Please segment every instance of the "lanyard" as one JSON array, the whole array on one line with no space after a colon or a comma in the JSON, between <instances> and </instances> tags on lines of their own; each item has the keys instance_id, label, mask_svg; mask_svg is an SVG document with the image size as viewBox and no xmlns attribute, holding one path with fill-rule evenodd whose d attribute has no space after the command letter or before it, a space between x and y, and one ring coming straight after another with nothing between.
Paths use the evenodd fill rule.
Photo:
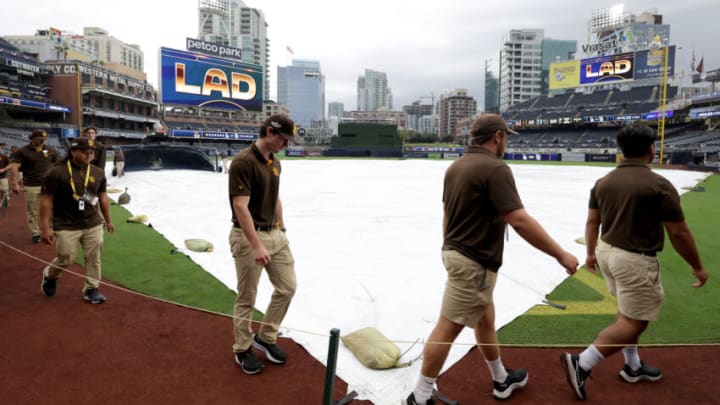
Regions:
<instances>
[{"instance_id":1,"label":"lanyard","mask_svg":"<svg viewBox=\"0 0 720 405\"><path fill-rule=\"evenodd\" d=\"M70 177L70 181L73 193L73 195L74 199L79 200L80 200L81 196L77 194L76 188L74 182L70 160L68 160L67 165ZM84 184L84 192L86 191L90 176L90 165L88 165L85 177Z\"/></svg>"}]
</instances>

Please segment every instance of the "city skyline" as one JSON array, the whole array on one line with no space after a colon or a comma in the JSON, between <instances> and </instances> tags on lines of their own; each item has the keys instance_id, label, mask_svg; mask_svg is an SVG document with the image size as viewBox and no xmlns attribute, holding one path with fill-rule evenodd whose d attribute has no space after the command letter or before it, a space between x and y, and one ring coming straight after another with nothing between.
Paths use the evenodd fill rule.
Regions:
<instances>
[{"instance_id":1,"label":"city skyline","mask_svg":"<svg viewBox=\"0 0 720 405\"><path fill-rule=\"evenodd\" d=\"M546 37L559 40L578 40L578 56L582 57L581 45L588 43L587 25L593 10L613 6L615 1L604 4L556 0L552 7L527 1L491 2L478 3L462 0L443 2L413 2L402 0L388 4L374 0L353 4L323 0L300 2L264 1L246 0L246 6L262 10L268 25L268 35L271 45L270 62L271 99L277 100L277 66L290 66L293 58L318 60L322 65L326 80L326 102L341 101L347 110L356 108L356 80L367 68L385 72L393 90L394 106L396 110L432 93L437 101L441 93L464 87L482 106L484 102L484 69L486 60L491 60L490 69L497 73L497 60L503 37L510 29L544 28ZM157 86L158 51L161 46L185 50L185 39L197 37L198 0L181 0L171 3L128 1L102 8L88 0L69 0L60 7L46 0L36 0L31 14L18 3L3 2L0 9L7 20L0 35L32 35L38 29L54 28L81 34L84 27L101 27L123 42L139 45L145 55L145 71L151 84ZM671 42L678 46L677 71L688 76L693 50L697 61L703 58L706 70L720 68L720 45L713 40L714 19L720 12L720 3L713 0L690 0L681 4L667 0L660 0L650 4L643 1L623 2L631 13L638 14L655 9L671 27Z\"/></svg>"}]
</instances>

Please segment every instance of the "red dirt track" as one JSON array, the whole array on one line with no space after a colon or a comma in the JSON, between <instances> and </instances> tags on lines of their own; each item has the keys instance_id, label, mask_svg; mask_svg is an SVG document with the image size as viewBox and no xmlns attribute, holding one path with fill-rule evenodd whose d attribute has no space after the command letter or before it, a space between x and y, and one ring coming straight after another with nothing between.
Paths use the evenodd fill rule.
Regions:
<instances>
[{"instance_id":1,"label":"red dirt track","mask_svg":"<svg viewBox=\"0 0 720 405\"><path fill-rule=\"evenodd\" d=\"M109 300L101 305L90 305L81 300L82 279L67 274L59 280L57 294L49 299L39 291L43 264L0 244L0 404L269 404L322 404L325 368L301 347L288 339L279 341L288 354L289 362L279 367L268 363L259 375L247 376L234 364L231 351L232 328L231 319L159 302L105 286L102 290ZM622 355L617 355L597 366L587 387L590 404L720 404L720 374L712 367L720 363L720 347L701 347L640 349L645 361L664 370L664 378L656 383L626 384L616 375L622 365ZM578 403L564 379L560 365L560 349L503 348L503 359L507 367L523 367L529 370L530 381L524 389L516 392L509 401L514 404L555 404ZM439 379L439 390L464 405L493 403L489 373L478 351L474 350ZM51 246L31 243L26 225L22 195L13 195L5 218L0 219L0 241L46 261L52 260L54 250ZM336 378L334 398L340 399L346 392L346 383ZM354 401L350 404L369 404L369 401Z\"/></svg>"}]
</instances>

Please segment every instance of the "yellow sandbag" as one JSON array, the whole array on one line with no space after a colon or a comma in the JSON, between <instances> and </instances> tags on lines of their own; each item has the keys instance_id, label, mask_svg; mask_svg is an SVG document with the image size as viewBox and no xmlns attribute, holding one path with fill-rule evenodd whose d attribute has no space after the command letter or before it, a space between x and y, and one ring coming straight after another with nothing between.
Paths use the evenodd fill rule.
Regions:
<instances>
[{"instance_id":1,"label":"yellow sandbag","mask_svg":"<svg viewBox=\"0 0 720 405\"><path fill-rule=\"evenodd\" d=\"M576 239L575 238L575 242L582 245L587 245L585 237L580 237Z\"/></svg>"},{"instance_id":2,"label":"yellow sandbag","mask_svg":"<svg viewBox=\"0 0 720 405\"><path fill-rule=\"evenodd\" d=\"M120 193L124 191L122 189L114 188L110 188L106 190L108 194L109 193Z\"/></svg>"},{"instance_id":3,"label":"yellow sandbag","mask_svg":"<svg viewBox=\"0 0 720 405\"><path fill-rule=\"evenodd\" d=\"M213 244L207 240L199 239L185 239L185 245L189 250L197 252L213 252Z\"/></svg>"},{"instance_id":4,"label":"yellow sandbag","mask_svg":"<svg viewBox=\"0 0 720 405\"><path fill-rule=\"evenodd\" d=\"M143 224L149 220L147 215L143 214L139 215L133 216L127 219L127 222L138 223L139 223Z\"/></svg>"},{"instance_id":5,"label":"yellow sandbag","mask_svg":"<svg viewBox=\"0 0 720 405\"><path fill-rule=\"evenodd\" d=\"M374 327L365 327L340 338L343 343L355 356L364 366L373 369L386 369L403 366L398 364L401 353L399 348Z\"/></svg>"}]
</instances>

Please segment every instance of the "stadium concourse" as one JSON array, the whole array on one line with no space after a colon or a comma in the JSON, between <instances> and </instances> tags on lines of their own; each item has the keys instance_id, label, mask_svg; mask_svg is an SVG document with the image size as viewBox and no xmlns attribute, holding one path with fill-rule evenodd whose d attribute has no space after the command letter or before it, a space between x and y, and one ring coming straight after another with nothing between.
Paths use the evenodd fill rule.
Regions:
<instances>
[{"instance_id":1,"label":"stadium concourse","mask_svg":"<svg viewBox=\"0 0 720 405\"><path fill-rule=\"evenodd\" d=\"M4 286L0 300L0 343L0 389L3 404L53 404L76 403L129 404L167 403L186 404L322 404L325 367L288 338L282 342L291 359L285 366L268 365L259 376L246 376L232 361L229 351L231 322L228 318L166 304L120 290L104 287L110 300L102 306L87 305L80 298L81 278L67 275L62 279L63 286L51 300L43 296L39 287L42 264L53 257L53 247L30 243L24 221L22 194L13 197L4 217L0 219L0 285ZM720 361L720 350L714 347L643 348L644 359L653 364L665 364L665 378L657 383L626 384L617 377L622 356L616 356L598 366L588 389L589 403L651 403L655 405L689 403L715 403L720 394L720 385L710 366ZM531 378L528 386L513 395L513 404L573 403L576 399L565 383L557 358L562 349L518 348L504 348L503 356L507 363L521 365L529 370ZM438 382L439 388L445 395L465 405L489 402L491 397L488 371L477 350L473 350L441 376ZM347 384L336 378L333 398L341 398L346 394ZM368 401L351 401L359 405L372 403Z\"/></svg>"}]
</instances>

